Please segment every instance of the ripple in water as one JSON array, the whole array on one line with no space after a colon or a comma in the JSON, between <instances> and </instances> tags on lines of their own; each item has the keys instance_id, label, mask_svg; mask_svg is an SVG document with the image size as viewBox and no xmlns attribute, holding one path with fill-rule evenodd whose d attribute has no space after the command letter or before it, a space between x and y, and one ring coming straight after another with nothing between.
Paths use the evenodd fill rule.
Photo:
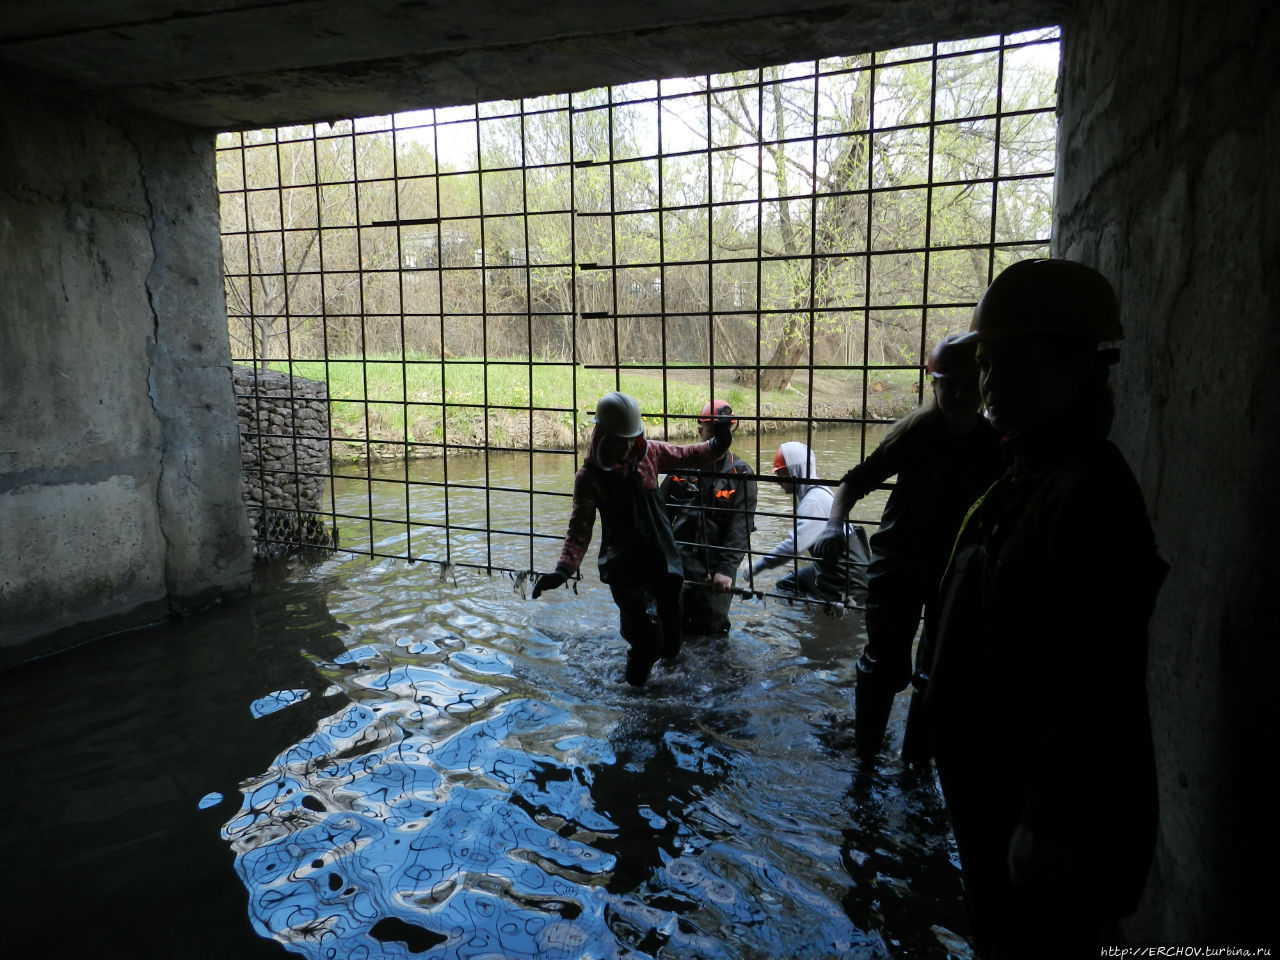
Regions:
<instances>
[{"instance_id":1,"label":"ripple in water","mask_svg":"<svg viewBox=\"0 0 1280 960\"><path fill-rule=\"evenodd\" d=\"M313 658L315 669L350 700L243 786L242 808L224 826L256 931L309 958L448 956L458 958L661 957L749 958L965 956L953 917L922 909L910 874L930 862L951 874L940 832L919 800L891 786L861 816L850 816L853 761L822 744L833 714L850 713L846 635L814 622L808 609L742 607L728 640L691 643L676 671L659 673L642 694L617 683L623 652L605 591L590 583L535 607L480 579L458 591L399 564L344 560L330 595L330 612L347 626L346 651L329 661ZM388 605L419 610L386 622ZM905 925L897 916L905 905L920 914ZM871 928L915 927L888 937Z\"/></svg>"}]
</instances>

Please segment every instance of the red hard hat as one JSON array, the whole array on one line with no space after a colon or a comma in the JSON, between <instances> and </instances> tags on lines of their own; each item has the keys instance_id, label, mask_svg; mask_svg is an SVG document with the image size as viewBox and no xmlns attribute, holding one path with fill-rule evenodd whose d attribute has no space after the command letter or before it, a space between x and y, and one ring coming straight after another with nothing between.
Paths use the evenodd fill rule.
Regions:
<instances>
[{"instance_id":1,"label":"red hard hat","mask_svg":"<svg viewBox=\"0 0 1280 960\"><path fill-rule=\"evenodd\" d=\"M978 379L978 370L976 360L976 342L957 342L960 338L961 334L949 334L942 339L929 354L926 364L926 373L934 378Z\"/></svg>"},{"instance_id":2,"label":"red hard hat","mask_svg":"<svg viewBox=\"0 0 1280 960\"><path fill-rule=\"evenodd\" d=\"M710 423L714 417L729 415L733 412L730 405L726 401L719 399L713 399L704 405L698 417L699 423ZM735 418L730 421L733 426L737 426L737 419Z\"/></svg>"}]
</instances>

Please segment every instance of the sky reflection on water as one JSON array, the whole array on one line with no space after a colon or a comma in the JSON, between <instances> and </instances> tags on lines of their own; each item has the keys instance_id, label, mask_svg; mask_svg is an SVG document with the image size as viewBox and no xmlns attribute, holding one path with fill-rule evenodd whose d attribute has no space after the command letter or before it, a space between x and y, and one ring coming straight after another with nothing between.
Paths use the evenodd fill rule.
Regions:
<instances>
[{"instance_id":1,"label":"sky reflection on water","mask_svg":"<svg viewBox=\"0 0 1280 960\"><path fill-rule=\"evenodd\" d=\"M731 636L692 640L677 666L637 693L619 681L623 652L608 595L590 567L577 595L562 590L535 603L523 600L501 579L462 575L455 589L422 564L335 557L309 575L328 584L329 613L347 627L339 656L309 658L325 683L348 700L243 787L242 809L224 825L257 932L309 957L945 957L951 929L962 927L936 799L927 784L899 788L894 770L866 778L857 797L854 760L836 744L851 712L852 653L862 624L858 614L837 621L804 606L736 602ZM861 825L851 811L859 804L881 810Z\"/></svg>"}]
</instances>

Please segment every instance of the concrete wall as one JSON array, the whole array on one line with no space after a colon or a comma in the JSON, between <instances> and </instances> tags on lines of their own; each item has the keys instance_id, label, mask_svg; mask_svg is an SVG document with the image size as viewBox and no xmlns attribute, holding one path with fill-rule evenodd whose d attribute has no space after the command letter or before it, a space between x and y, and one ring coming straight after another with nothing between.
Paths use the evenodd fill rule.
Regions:
<instances>
[{"instance_id":1,"label":"concrete wall","mask_svg":"<svg viewBox=\"0 0 1280 960\"><path fill-rule=\"evenodd\" d=\"M72 643L86 635L137 624L247 586L250 564L225 322L211 136L167 124L39 95L0 78L0 255L5 281L0 303L0 622L0 666Z\"/></svg>"},{"instance_id":2,"label":"concrete wall","mask_svg":"<svg viewBox=\"0 0 1280 960\"><path fill-rule=\"evenodd\" d=\"M1117 282L1127 337L1116 374L1118 417L1114 435L1142 482L1162 554L1172 566L1153 619L1149 680L1160 775L1162 822L1157 859L1142 907L1130 926L1141 939L1235 943L1263 933L1262 889L1245 869L1274 816L1264 809L1258 765L1274 755L1262 684L1271 682L1277 618L1276 516L1280 333L1277 321L1280 217L1280 86L1276 82L1280 27L1275 4L1238 0L1169 4L1159 0L1085 0L1065 24L1056 253L1094 263Z\"/></svg>"}]
</instances>

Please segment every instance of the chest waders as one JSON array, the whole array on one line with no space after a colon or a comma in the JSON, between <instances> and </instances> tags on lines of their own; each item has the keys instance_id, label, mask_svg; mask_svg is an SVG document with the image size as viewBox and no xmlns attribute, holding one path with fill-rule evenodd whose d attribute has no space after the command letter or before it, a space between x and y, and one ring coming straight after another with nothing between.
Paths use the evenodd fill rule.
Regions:
<instances>
[{"instance_id":1,"label":"chest waders","mask_svg":"<svg viewBox=\"0 0 1280 960\"><path fill-rule=\"evenodd\" d=\"M601 580L608 584L619 613L619 630L629 647L625 678L633 686L643 686L657 660L675 658L682 644L681 622L682 618L681 592L683 572L673 533L657 490L644 488L635 473L625 478L601 484L600 508L602 531L599 565Z\"/></svg>"}]
</instances>

